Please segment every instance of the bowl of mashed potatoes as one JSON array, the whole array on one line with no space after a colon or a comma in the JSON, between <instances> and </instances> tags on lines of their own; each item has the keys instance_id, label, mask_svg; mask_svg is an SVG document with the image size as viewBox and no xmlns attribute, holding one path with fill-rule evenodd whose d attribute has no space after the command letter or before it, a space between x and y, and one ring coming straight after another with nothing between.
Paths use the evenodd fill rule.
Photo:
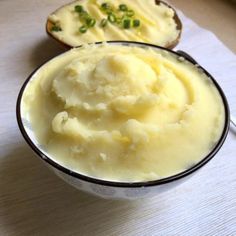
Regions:
<instances>
[{"instance_id":1,"label":"bowl of mashed potatoes","mask_svg":"<svg viewBox=\"0 0 236 236\"><path fill-rule=\"evenodd\" d=\"M229 110L224 93L218 84L207 71L184 56L168 49L149 44L134 42L113 41L113 42L91 44L72 49L48 61L33 72L25 82L19 94L17 104L17 118L20 129L26 141L37 155L60 177L70 184L81 190L106 198L129 198L150 197L179 183L186 179L207 163L219 150L227 136L229 125Z\"/></svg>"}]
</instances>

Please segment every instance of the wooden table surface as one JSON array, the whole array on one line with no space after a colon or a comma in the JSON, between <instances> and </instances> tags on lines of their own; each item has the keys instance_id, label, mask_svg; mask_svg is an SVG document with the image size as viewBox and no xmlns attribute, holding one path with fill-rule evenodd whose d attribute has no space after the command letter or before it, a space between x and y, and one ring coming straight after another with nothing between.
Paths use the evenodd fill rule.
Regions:
<instances>
[{"instance_id":1,"label":"wooden table surface","mask_svg":"<svg viewBox=\"0 0 236 236\"><path fill-rule=\"evenodd\" d=\"M163 236L176 235L210 235L236 235L236 169L235 150L232 146L232 140L236 141L236 134L231 131L226 143L218 155L204 168L191 179L177 188L162 194L154 198L129 202L125 201L111 201L96 198L80 192L69 186L48 170L38 157L36 158L23 139L18 129L15 116L15 105L18 92L25 79L41 63L63 51L54 41L48 39L45 33L45 20L48 14L60 5L66 2L65 0L0 0L0 43L1 47L0 56L0 132L1 136L0 143L0 236L17 235L27 236L32 235L105 235L159 235ZM194 0L190 1L178 0L171 0L170 2L180 8L187 16L192 18L201 25L211 30L232 50L236 53L236 11L234 6L226 1L210 0ZM230 95L230 88L236 88L235 80L228 81L227 91ZM234 97L230 96L231 104L236 97L234 92ZM222 159L223 155L227 159Z\"/></svg>"}]
</instances>

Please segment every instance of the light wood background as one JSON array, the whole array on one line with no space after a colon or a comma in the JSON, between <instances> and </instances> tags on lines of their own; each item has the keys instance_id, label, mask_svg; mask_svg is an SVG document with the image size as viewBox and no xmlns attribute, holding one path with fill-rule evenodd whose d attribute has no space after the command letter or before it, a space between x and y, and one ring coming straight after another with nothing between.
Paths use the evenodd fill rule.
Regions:
<instances>
[{"instance_id":1,"label":"light wood background","mask_svg":"<svg viewBox=\"0 0 236 236\"><path fill-rule=\"evenodd\" d=\"M140 200L131 202L105 200L96 198L80 192L69 186L55 176L44 165L29 149L18 130L15 115L15 106L17 95L22 84L32 70L46 60L58 54L64 50L53 41L48 39L45 33L45 20L48 14L60 5L67 2L64 0L0 0L0 115L0 236L17 235L23 236L34 235L46 236L61 235L96 235L100 236L113 235L133 235L137 236L150 235L159 235L164 236L181 235L209 235L232 236L236 235L236 168L235 151L236 134L232 131L220 153L205 167L191 179L177 188L151 199ZM189 1L179 0L171 0L170 2L177 6L189 17L193 18L196 22L212 31L232 50L236 53L236 28L235 24L236 16L236 11L234 6L226 1L214 0L193 0ZM236 112L234 104L236 97L236 78L225 76L226 81L224 85L234 112ZM234 62L232 69L236 67Z\"/></svg>"}]
</instances>

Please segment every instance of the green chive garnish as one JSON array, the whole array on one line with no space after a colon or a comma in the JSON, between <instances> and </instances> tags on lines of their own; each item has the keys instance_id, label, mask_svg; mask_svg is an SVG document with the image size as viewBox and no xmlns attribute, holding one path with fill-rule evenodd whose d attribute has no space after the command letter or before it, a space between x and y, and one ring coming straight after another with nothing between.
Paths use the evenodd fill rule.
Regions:
<instances>
[{"instance_id":1,"label":"green chive garnish","mask_svg":"<svg viewBox=\"0 0 236 236\"><path fill-rule=\"evenodd\" d=\"M105 27L107 24L107 19L102 19L100 25L102 26L100 27Z\"/></svg>"},{"instance_id":2,"label":"green chive garnish","mask_svg":"<svg viewBox=\"0 0 236 236\"><path fill-rule=\"evenodd\" d=\"M131 20L129 19L124 19L123 22L123 28L125 29L129 29L131 24Z\"/></svg>"},{"instance_id":3,"label":"green chive garnish","mask_svg":"<svg viewBox=\"0 0 236 236\"><path fill-rule=\"evenodd\" d=\"M132 10L128 10L126 13L127 16L130 17L134 16L135 12Z\"/></svg>"},{"instance_id":4,"label":"green chive garnish","mask_svg":"<svg viewBox=\"0 0 236 236\"><path fill-rule=\"evenodd\" d=\"M100 5L100 10L102 10L107 16L106 20L105 18L100 21L100 26L102 27L106 27L108 23L109 22L117 26L117 27L121 27L124 29L128 29L131 27L135 27L135 28L140 26L140 21L139 19L135 19L135 14L134 10L127 8L129 7L125 4L120 4L116 10L109 2L105 2ZM83 24L84 25L79 28L80 33L85 33L88 29L88 28L92 27L96 24L96 20L85 11L81 5L77 5L76 7L75 5L75 11L79 13L80 20ZM118 13L120 12L118 11L122 12L124 13Z\"/></svg>"},{"instance_id":5,"label":"green chive garnish","mask_svg":"<svg viewBox=\"0 0 236 236\"><path fill-rule=\"evenodd\" d=\"M139 27L140 25L140 20L136 19L134 19L132 23L133 23L133 27Z\"/></svg>"},{"instance_id":6,"label":"green chive garnish","mask_svg":"<svg viewBox=\"0 0 236 236\"><path fill-rule=\"evenodd\" d=\"M104 10L110 9L111 8L109 4L110 3L102 3L101 8Z\"/></svg>"},{"instance_id":7,"label":"green chive garnish","mask_svg":"<svg viewBox=\"0 0 236 236\"><path fill-rule=\"evenodd\" d=\"M112 23L115 23L116 21L116 16L112 13L111 12L108 16L108 21Z\"/></svg>"},{"instance_id":8,"label":"green chive garnish","mask_svg":"<svg viewBox=\"0 0 236 236\"><path fill-rule=\"evenodd\" d=\"M76 12L80 13L84 11L83 6L81 5L76 5L74 8Z\"/></svg>"},{"instance_id":9,"label":"green chive garnish","mask_svg":"<svg viewBox=\"0 0 236 236\"><path fill-rule=\"evenodd\" d=\"M127 5L123 4L120 4L119 6L119 10L122 11L127 11L128 9Z\"/></svg>"},{"instance_id":10,"label":"green chive garnish","mask_svg":"<svg viewBox=\"0 0 236 236\"><path fill-rule=\"evenodd\" d=\"M80 18L87 20L85 19L90 18L89 14L85 11L83 11L79 13Z\"/></svg>"},{"instance_id":11,"label":"green chive garnish","mask_svg":"<svg viewBox=\"0 0 236 236\"><path fill-rule=\"evenodd\" d=\"M54 25L51 27L51 31L57 32L62 31L61 27L56 25Z\"/></svg>"},{"instance_id":12,"label":"green chive garnish","mask_svg":"<svg viewBox=\"0 0 236 236\"><path fill-rule=\"evenodd\" d=\"M87 18L86 21L86 23L88 27L92 27L96 24L96 20L93 18Z\"/></svg>"},{"instance_id":13,"label":"green chive garnish","mask_svg":"<svg viewBox=\"0 0 236 236\"><path fill-rule=\"evenodd\" d=\"M122 23L122 18L118 17L116 20L116 22L118 25Z\"/></svg>"},{"instance_id":14,"label":"green chive garnish","mask_svg":"<svg viewBox=\"0 0 236 236\"><path fill-rule=\"evenodd\" d=\"M86 33L87 29L88 28L84 25L82 25L79 29L80 33Z\"/></svg>"}]
</instances>

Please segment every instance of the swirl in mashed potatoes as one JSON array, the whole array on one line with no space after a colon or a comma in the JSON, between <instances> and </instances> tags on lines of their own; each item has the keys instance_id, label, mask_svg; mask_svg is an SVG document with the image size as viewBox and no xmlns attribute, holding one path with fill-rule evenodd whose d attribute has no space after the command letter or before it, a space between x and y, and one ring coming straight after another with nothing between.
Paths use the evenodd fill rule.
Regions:
<instances>
[{"instance_id":1,"label":"swirl in mashed potatoes","mask_svg":"<svg viewBox=\"0 0 236 236\"><path fill-rule=\"evenodd\" d=\"M66 167L79 173L103 179L117 181L142 181L159 179L173 175L182 171L197 163L212 150L222 133L225 116L222 100L215 86L207 76L198 68L187 61L163 50L105 44L85 46L80 48L73 49L50 61L40 68L26 88L23 99L24 113L29 115L31 123L39 143L45 146L47 152L53 160Z\"/></svg>"}]
</instances>

